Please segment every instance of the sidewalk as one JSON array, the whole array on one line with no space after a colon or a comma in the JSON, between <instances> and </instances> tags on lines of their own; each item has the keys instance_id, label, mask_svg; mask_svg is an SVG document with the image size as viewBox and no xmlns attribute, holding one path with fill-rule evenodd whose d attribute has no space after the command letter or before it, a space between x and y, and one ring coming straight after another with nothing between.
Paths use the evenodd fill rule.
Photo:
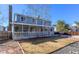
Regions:
<instances>
[{"instance_id":1,"label":"sidewalk","mask_svg":"<svg viewBox=\"0 0 79 59\"><path fill-rule=\"evenodd\" d=\"M57 51L56 51L53 53L51 54L79 54L79 42L75 42L75 43L69 45Z\"/></svg>"}]
</instances>

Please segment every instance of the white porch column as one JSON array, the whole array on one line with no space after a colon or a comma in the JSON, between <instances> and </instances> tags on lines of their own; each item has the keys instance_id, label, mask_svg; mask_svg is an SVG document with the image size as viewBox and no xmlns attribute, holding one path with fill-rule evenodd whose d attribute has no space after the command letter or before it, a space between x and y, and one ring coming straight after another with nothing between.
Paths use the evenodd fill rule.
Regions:
<instances>
[{"instance_id":1,"label":"white porch column","mask_svg":"<svg viewBox=\"0 0 79 59\"><path fill-rule=\"evenodd\" d=\"M47 27L48 35L50 35L50 27Z\"/></svg>"},{"instance_id":2,"label":"white porch column","mask_svg":"<svg viewBox=\"0 0 79 59\"><path fill-rule=\"evenodd\" d=\"M28 35L30 38L30 34L29 36L30 32L30 26L28 26Z\"/></svg>"},{"instance_id":3,"label":"white porch column","mask_svg":"<svg viewBox=\"0 0 79 59\"><path fill-rule=\"evenodd\" d=\"M23 32L23 23L22 25L22 34Z\"/></svg>"},{"instance_id":4,"label":"white porch column","mask_svg":"<svg viewBox=\"0 0 79 59\"><path fill-rule=\"evenodd\" d=\"M36 26L37 24L37 18L36 20Z\"/></svg>"},{"instance_id":5,"label":"white porch column","mask_svg":"<svg viewBox=\"0 0 79 59\"><path fill-rule=\"evenodd\" d=\"M28 32L30 32L30 25L28 28Z\"/></svg>"},{"instance_id":6,"label":"white porch column","mask_svg":"<svg viewBox=\"0 0 79 59\"><path fill-rule=\"evenodd\" d=\"M23 23L22 25L22 32L20 33L21 39L23 36Z\"/></svg>"},{"instance_id":7,"label":"white porch column","mask_svg":"<svg viewBox=\"0 0 79 59\"><path fill-rule=\"evenodd\" d=\"M44 27L42 27L43 29L43 33L42 33L44 37Z\"/></svg>"},{"instance_id":8,"label":"white porch column","mask_svg":"<svg viewBox=\"0 0 79 59\"><path fill-rule=\"evenodd\" d=\"M14 40L14 31L15 33L14 28L15 30L14 25L14 19L12 22L12 37Z\"/></svg>"}]
</instances>

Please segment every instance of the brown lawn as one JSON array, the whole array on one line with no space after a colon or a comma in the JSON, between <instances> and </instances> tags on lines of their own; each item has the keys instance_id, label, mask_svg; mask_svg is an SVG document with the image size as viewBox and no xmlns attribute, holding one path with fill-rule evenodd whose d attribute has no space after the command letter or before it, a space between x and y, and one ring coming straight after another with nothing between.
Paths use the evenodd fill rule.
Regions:
<instances>
[{"instance_id":1,"label":"brown lawn","mask_svg":"<svg viewBox=\"0 0 79 59\"><path fill-rule=\"evenodd\" d=\"M53 38L45 38L31 39L23 41L20 41L20 45L21 45L25 53L37 54L38 53L44 54L45 53L50 53L61 48L66 46L67 45L68 45L77 41L79 41L78 38L64 38L57 37Z\"/></svg>"}]
</instances>

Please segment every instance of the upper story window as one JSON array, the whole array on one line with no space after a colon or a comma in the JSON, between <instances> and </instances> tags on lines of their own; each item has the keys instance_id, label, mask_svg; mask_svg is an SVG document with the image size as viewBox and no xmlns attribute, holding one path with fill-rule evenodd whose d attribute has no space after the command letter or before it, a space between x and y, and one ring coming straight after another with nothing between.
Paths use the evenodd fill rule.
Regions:
<instances>
[{"instance_id":1,"label":"upper story window","mask_svg":"<svg viewBox=\"0 0 79 59\"><path fill-rule=\"evenodd\" d=\"M21 17L21 21L24 21L26 19L23 17Z\"/></svg>"},{"instance_id":2,"label":"upper story window","mask_svg":"<svg viewBox=\"0 0 79 59\"><path fill-rule=\"evenodd\" d=\"M25 19L23 16L17 15L17 17L16 21L19 22L23 22Z\"/></svg>"},{"instance_id":3,"label":"upper story window","mask_svg":"<svg viewBox=\"0 0 79 59\"><path fill-rule=\"evenodd\" d=\"M38 25L42 25L43 23L44 22L40 19L38 19L37 22Z\"/></svg>"},{"instance_id":4,"label":"upper story window","mask_svg":"<svg viewBox=\"0 0 79 59\"><path fill-rule=\"evenodd\" d=\"M44 25L47 25L47 21L44 21Z\"/></svg>"},{"instance_id":5,"label":"upper story window","mask_svg":"<svg viewBox=\"0 0 79 59\"><path fill-rule=\"evenodd\" d=\"M35 19L33 19L33 22L35 22Z\"/></svg>"},{"instance_id":6,"label":"upper story window","mask_svg":"<svg viewBox=\"0 0 79 59\"><path fill-rule=\"evenodd\" d=\"M21 22L21 16L19 15L15 15L15 22Z\"/></svg>"},{"instance_id":7,"label":"upper story window","mask_svg":"<svg viewBox=\"0 0 79 59\"><path fill-rule=\"evenodd\" d=\"M33 24L34 20L30 17L26 17L28 18L26 19L28 24Z\"/></svg>"},{"instance_id":8,"label":"upper story window","mask_svg":"<svg viewBox=\"0 0 79 59\"><path fill-rule=\"evenodd\" d=\"M34 25L36 21L35 20L34 18L33 21Z\"/></svg>"},{"instance_id":9,"label":"upper story window","mask_svg":"<svg viewBox=\"0 0 79 59\"><path fill-rule=\"evenodd\" d=\"M51 22L50 21L46 21L45 20L44 25L50 26L51 24Z\"/></svg>"}]
</instances>

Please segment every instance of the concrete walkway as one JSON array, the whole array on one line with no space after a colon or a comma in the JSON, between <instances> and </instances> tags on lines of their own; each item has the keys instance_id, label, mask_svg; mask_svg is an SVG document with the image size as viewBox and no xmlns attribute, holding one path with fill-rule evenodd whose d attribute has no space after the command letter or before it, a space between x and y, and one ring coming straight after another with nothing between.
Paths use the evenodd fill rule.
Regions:
<instances>
[{"instance_id":1,"label":"concrete walkway","mask_svg":"<svg viewBox=\"0 0 79 59\"><path fill-rule=\"evenodd\" d=\"M1 41L0 42L0 54L22 54L22 52L20 48L21 47L19 47L17 42L12 40L9 40L5 42Z\"/></svg>"}]
</instances>

